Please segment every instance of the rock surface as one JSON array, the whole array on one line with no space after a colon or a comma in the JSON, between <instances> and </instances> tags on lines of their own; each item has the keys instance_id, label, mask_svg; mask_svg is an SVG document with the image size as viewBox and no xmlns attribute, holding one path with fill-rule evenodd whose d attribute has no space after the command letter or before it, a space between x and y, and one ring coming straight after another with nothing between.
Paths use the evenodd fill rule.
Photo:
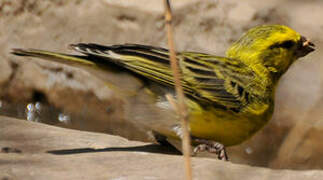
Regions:
<instances>
[{"instance_id":1,"label":"rock surface","mask_svg":"<svg viewBox=\"0 0 323 180\"><path fill-rule=\"evenodd\" d=\"M26 0L5 0L0 2L0 99L0 114L23 118L63 127L121 135L130 139L148 141L147 128L140 123L144 121L153 123L155 119L172 119L171 114L162 112L156 107L151 107L147 93L141 90L143 82L128 73L111 70L109 74L97 74L85 69L33 59L12 56L9 52L14 48L41 48L60 52L71 53L67 48L67 44L82 42L92 42L106 44L139 43L166 47L162 3L158 1L144 0L131 1L127 0L110 1L106 0L86 1L73 0L69 1L56 0L46 1ZM242 2L237 0L219 1L207 0L203 1L185 0L174 1L175 27L176 31L175 38L178 50L200 51L214 54L223 55L227 47L247 29L255 25L269 23L286 24L312 40L318 47L316 51L294 64L282 79L277 91L275 115L269 124L253 138L241 145L228 149L232 162L275 168L314 169L323 169L323 161L321 156L323 152L322 135L323 128L322 117L322 60L321 62L323 40L322 33L323 22L321 22L323 1L315 0L306 2L290 0L282 1L277 0L261 2L249 0ZM114 86L129 91L120 96ZM268 169L263 172L276 172ZM133 93L139 95L134 98Z\"/></svg>"},{"instance_id":2,"label":"rock surface","mask_svg":"<svg viewBox=\"0 0 323 180\"><path fill-rule=\"evenodd\" d=\"M123 180L130 180L147 179L151 180L164 179L183 179L183 158L172 151L161 147L161 146L127 140L121 137L104 134L78 131L79 130L71 130L30 122L0 116L0 179L5 179L9 180L14 179L36 180L41 179L100 179ZM207 158L193 158L194 179L198 180L219 179L270 179L319 180L323 175L323 171L314 170L310 171L274 170L263 168L252 167L245 165L239 165Z\"/></svg>"}]
</instances>

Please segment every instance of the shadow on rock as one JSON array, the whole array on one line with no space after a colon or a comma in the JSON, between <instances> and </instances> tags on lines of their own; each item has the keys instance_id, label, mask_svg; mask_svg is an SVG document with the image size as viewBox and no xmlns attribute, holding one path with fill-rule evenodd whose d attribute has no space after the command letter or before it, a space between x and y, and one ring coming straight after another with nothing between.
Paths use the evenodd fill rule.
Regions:
<instances>
[{"instance_id":1,"label":"shadow on rock","mask_svg":"<svg viewBox=\"0 0 323 180\"><path fill-rule=\"evenodd\" d=\"M177 155L181 155L181 152L179 151L175 148L170 145L168 146L163 146L155 144L148 144L148 145L129 147L115 147L99 149L89 148L66 149L61 150L57 150L47 151L47 153L58 155L67 155L85 153L105 152L114 152L119 151L124 152L122 151L131 152L139 152L156 153L160 154Z\"/></svg>"}]
</instances>

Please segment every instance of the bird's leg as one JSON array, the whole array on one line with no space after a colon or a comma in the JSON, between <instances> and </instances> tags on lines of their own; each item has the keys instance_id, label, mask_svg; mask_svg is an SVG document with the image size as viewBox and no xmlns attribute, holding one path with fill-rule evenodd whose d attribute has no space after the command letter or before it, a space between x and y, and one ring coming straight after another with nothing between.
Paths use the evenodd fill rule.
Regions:
<instances>
[{"instance_id":1,"label":"bird's leg","mask_svg":"<svg viewBox=\"0 0 323 180\"><path fill-rule=\"evenodd\" d=\"M197 153L206 151L210 153L214 153L216 154L218 159L220 160L229 161L228 154L227 156L226 150L224 145L218 142L209 140L201 139L195 139L194 137L193 141L199 144L194 148L193 153L195 154Z\"/></svg>"}]
</instances>

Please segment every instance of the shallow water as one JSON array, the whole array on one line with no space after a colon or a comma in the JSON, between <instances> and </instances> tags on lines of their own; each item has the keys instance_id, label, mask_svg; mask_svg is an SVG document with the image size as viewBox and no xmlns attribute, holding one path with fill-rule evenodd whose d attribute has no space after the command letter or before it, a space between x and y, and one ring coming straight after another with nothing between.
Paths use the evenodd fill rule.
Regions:
<instances>
[{"instance_id":1,"label":"shallow water","mask_svg":"<svg viewBox=\"0 0 323 180\"><path fill-rule=\"evenodd\" d=\"M60 123L71 124L71 117L66 114L61 110L52 106L50 106L46 104L42 104L41 102L19 103L12 103L2 100L0 100L0 115L18 118L19 119L23 119L28 121L45 123L47 124L56 125Z\"/></svg>"}]
</instances>

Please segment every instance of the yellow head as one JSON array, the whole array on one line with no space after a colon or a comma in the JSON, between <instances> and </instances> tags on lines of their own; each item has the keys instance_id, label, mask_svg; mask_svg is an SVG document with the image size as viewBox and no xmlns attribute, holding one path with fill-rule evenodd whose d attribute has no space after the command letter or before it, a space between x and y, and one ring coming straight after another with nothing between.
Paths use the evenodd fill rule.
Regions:
<instances>
[{"instance_id":1,"label":"yellow head","mask_svg":"<svg viewBox=\"0 0 323 180\"><path fill-rule=\"evenodd\" d=\"M247 64L252 67L256 67L260 65L271 74L278 78L284 73L295 60L306 55L314 50L314 44L309 41L298 33L290 28L286 26L280 25L261 25L263 26L258 26L251 29L247 32L228 49L226 53L227 57L237 59L239 59Z\"/></svg>"}]
</instances>

